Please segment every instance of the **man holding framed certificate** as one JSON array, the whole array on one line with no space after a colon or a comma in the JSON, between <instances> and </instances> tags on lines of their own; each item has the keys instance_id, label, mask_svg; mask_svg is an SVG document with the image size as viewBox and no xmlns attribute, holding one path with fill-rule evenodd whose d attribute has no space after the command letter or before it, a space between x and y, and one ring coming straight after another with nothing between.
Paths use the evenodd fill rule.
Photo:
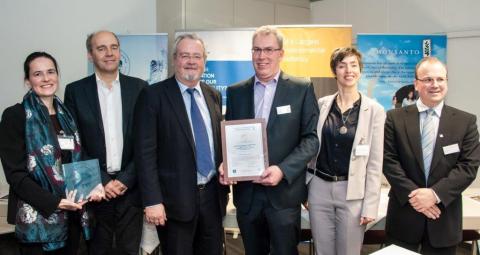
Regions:
<instances>
[{"instance_id":1,"label":"man holding framed certificate","mask_svg":"<svg viewBox=\"0 0 480 255\"><path fill-rule=\"evenodd\" d=\"M256 75L227 89L226 131L223 136L229 132L228 127L237 131L230 130L235 138L223 137L227 140L237 139L232 146L227 146L223 164L220 168L220 182L225 185L233 184L233 197L237 212L237 219L241 232L246 254L298 254L297 245L299 241L301 203L305 201L307 195L305 183L306 164L317 152L319 144L316 129L319 111L315 98L313 87L310 82L289 76L280 71L280 63L283 57L283 37L275 27L265 26L257 29L253 36L252 59ZM231 165L232 160L229 154L234 151L233 155L241 156L243 149L247 154L247 161L232 159L239 162L240 167L250 164L260 166L261 161L253 157L261 144L266 144L264 157L268 159L265 169L253 177L254 181L233 181L229 179L236 167ZM259 131L254 119L264 119L266 134L261 139L257 136L264 131ZM257 132L250 132L232 124L232 120L244 120L245 128L257 129Z\"/></svg>"}]
</instances>

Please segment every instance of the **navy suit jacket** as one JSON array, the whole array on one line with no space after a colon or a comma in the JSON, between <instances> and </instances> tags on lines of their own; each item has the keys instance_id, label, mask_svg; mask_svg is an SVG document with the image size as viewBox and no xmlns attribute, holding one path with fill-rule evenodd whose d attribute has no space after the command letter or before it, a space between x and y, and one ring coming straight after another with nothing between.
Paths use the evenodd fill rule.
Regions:
<instances>
[{"instance_id":1,"label":"navy suit jacket","mask_svg":"<svg viewBox=\"0 0 480 255\"><path fill-rule=\"evenodd\" d=\"M64 102L71 112L77 124L83 149L87 158L98 158L100 165L102 182L104 186L112 179L106 170L106 152L105 137L95 74L67 85L65 91ZM119 78L121 89L123 133L123 152L122 156L121 169L116 178L129 188L124 197L134 205L140 206L139 195L136 188L137 184L137 176L134 163L133 144L133 113L136 101L141 89L148 85L146 82L138 78L127 76L120 73Z\"/></svg>"},{"instance_id":2,"label":"navy suit jacket","mask_svg":"<svg viewBox=\"0 0 480 255\"><path fill-rule=\"evenodd\" d=\"M319 109L315 97L313 87L310 82L286 75L282 72L279 78L271 109L267 126L267 134L269 165L277 165L282 170L284 177L276 187L264 187L270 202L274 208L279 209L296 207L306 200L307 192L305 183L306 165L317 152L319 144L316 130L319 114ZM227 89L227 108L225 120L233 120L250 119L255 118L254 101L254 77L232 86ZM234 203L237 209L247 213L250 209L255 184L249 181L244 181L233 186ZM277 114L277 107L290 106L290 112L282 114Z\"/></svg>"}]
</instances>

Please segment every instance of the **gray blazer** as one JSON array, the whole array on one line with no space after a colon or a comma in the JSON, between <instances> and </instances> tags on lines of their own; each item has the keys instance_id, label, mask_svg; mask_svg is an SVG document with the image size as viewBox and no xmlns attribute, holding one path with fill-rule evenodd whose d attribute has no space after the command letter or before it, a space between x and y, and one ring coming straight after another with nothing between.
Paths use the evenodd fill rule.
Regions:
<instances>
[{"instance_id":1,"label":"gray blazer","mask_svg":"<svg viewBox=\"0 0 480 255\"><path fill-rule=\"evenodd\" d=\"M384 132L385 112L382 106L375 101L362 94L361 95L361 102L358 122L350 159L347 195L346 200L352 200L363 199L363 203L361 215L364 217L376 218L377 214L380 196L381 181L383 157L383 140ZM309 168L315 168L321 145L321 134L324 124L337 95L337 92L335 94L323 97L318 100L320 111L319 121L317 127L319 138L320 146L316 155L309 164ZM360 156L356 155L356 149L358 145L369 145L369 151L368 156ZM307 172L306 183L308 184L314 176Z\"/></svg>"}]
</instances>

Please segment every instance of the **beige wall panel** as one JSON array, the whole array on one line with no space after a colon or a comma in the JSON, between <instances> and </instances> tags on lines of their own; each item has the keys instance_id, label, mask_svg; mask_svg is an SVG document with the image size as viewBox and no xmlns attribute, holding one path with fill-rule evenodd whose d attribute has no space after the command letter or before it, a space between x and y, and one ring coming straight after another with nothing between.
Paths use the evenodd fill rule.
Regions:
<instances>
[{"instance_id":1,"label":"beige wall panel","mask_svg":"<svg viewBox=\"0 0 480 255\"><path fill-rule=\"evenodd\" d=\"M310 24L310 9L301 7L290 6L282 4L276 4L275 7L275 24Z\"/></svg>"},{"instance_id":2,"label":"beige wall panel","mask_svg":"<svg viewBox=\"0 0 480 255\"><path fill-rule=\"evenodd\" d=\"M252 0L235 0L234 15L234 27L257 27L263 25L270 24L274 24L275 20L275 13L274 4L269 2L264 1Z\"/></svg>"},{"instance_id":3,"label":"beige wall panel","mask_svg":"<svg viewBox=\"0 0 480 255\"><path fill-rule=\"evenodd\" d=\"M476 0L446 0L445 13L446 11L445 19L446 27L448 31L470 30L480 30L480 16L478 12L480 9L480 1Z\"/></svg>"},{"instance_id":4,"label":"beige wall panel","mask_svg":"<svg viewBox=\"0 0 480 255\"><path fill-rule=\"evenodd\" d=\"M389 0L389 12L388 14L390 18L389 25L390 30L387 32L394 33L406 33L410 34L421 33L437 33L445 30L445 22L444 1L434 0L424 0L420 1L416 0L405 0L399 1Z\"/></svg>"},{"instance_id":5,"label":"beige wall panel","mask_svg":"<svg viewBox=\"0 0 480 255\"><path fill-rule=\"evenodd\" d=\"M344 9L346 0L322 0L324 1L313 2L310 9L311 11L311 22L314 24L346 24L345 17L345 13Z\"/></svg>"},{"instance_id":6,"label":"beige wall panel","mask_svg":"<svg viewBox=\"0 0 480 255\"><path fill-rule=\"evenodd\" d=\"M345 8L345 14L346 12L345 20L347 24L355 24L355 26L352 26L352 32L354 40L356 40L356 34L360 32L363 33L384 33L388 31L388 22L384 22L389 19L387 19L388 8L387 1L389 0L370 0L354 1L350 0L352 1L347 1ZM342 14L337 12L339 16Z\"/></svg>"},{"instance_id":7,"label":"beige wall panel","mask_svg":"<svg viewBox=\"0 0 480 255\"><path fill-rule=\"evenodd\" d=\"M234 0L187 0L185 5L186 17L186 25L185 23L187 29L200 29L219 28L232 27L234 24Z\"/></svg>"}]
</instances>

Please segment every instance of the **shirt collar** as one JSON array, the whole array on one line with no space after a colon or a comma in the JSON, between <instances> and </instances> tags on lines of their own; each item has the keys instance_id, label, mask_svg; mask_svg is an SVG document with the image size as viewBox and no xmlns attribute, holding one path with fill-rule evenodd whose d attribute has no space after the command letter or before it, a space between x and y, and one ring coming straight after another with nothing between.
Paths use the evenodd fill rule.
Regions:
<instances>
[{"instance_id":1,"label":"shirt collar","mask_svg":"<svg viewBox=\"0 0 480 255\"><path fill-rule=\"evenodd\" d=\"M281 71L279 70L275 76L272 80L266 83L267 84L274 83L275 85L278 81ZM260 81L256 75L255 76L255 83L254 83L255 85L260 84L266 85Z\"/></svg>"},{"instance_id":2,"label":"shirt collar","mask_svg":"<svg viewBox=\"0 0 480 255\"><path fill-rule=\"evenodd\" d=\"M100 77L97 73L95 73L95 77L96 77L97 84L99 84L104 87L106 87L106 84L105 83ZM119 84L119 74L117 71L117 75L115 79L112 83L112 87Z\"/></svg>"},{"instance_id":3,"label":"shirt collar","mask_svg":"<svg viewBox=\"0 0 480 255\"><path fill-rule=\"evenodd\" d=\"M429 107L424 104L421 100L421 98L420 98L416 101L416 105L417 107L419 112L423 112L429 110L429 109L433 109L438 117L442 116L441 115L442 110L444 105L444 101L443 100L438 104L432 108Z\"/></svg>"},{"instance_id":4,"label":"shirt collar","mask_svg":"<svg viewBox=\"0 0 480 255\"><path fill-rule=\"evenodd\" d=\"M178 85L180 89L182 94L186 92L186 90L190 88L190 87L184 84L177 79L176 80ZM193 87L197 92L198 90L199 94L202 94L201 89L200 82L196 82L198 83Z\"/></svg>"}]
</instances>

